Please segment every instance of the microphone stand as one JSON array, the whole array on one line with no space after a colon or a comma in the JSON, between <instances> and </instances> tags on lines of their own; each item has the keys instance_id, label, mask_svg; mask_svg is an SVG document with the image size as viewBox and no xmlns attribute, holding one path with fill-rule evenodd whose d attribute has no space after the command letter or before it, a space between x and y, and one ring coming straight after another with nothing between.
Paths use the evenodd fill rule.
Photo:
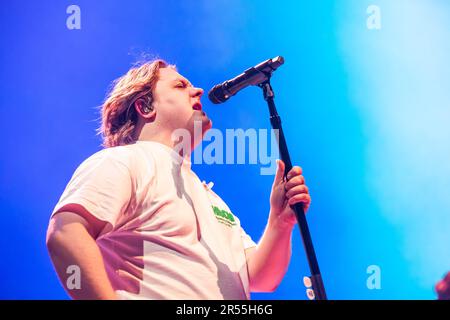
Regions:
<instances>
[{"instance_id":1,"label":"microphone stand","mask_svg":"<svg viewBox=\"0 0 450 320\"><path fill-rule=\"evenodd\" d=\"M309 230L302 203L298 203L293 206L299 227L311 274L310 278L314 295L315 300L327 300L327 298L318 263ZM270 120L273 130L278 130L279 135L277 140L281 158L285 164L285 179L288 172L292 169L292 165L281 123L281 119L276 110L274 99L274 93L270 83L270 73L266 73L267 80L258 85L263 91L264 98L268 105L270 116Z\"/></svg>"}]
</instances>

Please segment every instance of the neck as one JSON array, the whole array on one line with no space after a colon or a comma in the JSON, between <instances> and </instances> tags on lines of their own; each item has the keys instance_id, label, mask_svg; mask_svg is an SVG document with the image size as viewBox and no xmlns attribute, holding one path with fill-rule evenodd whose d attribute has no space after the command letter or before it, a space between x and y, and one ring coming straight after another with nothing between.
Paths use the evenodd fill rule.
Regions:
<instances>
[{"instance_id":1,"label":"neck","mask_svg":"<svg viewBox=\"0 0 450 320\"><path fill-rule=\"evenodd\" d=\"M194 147L190 141L178 140L173 141L172 137L172 133L162 129L160 130L154 126L143 126L142 130L136 140L143 141L151 141L160 143L165 145L179 153L181 157L185 158L190 156Z\"/></svg>"}]
</instances>

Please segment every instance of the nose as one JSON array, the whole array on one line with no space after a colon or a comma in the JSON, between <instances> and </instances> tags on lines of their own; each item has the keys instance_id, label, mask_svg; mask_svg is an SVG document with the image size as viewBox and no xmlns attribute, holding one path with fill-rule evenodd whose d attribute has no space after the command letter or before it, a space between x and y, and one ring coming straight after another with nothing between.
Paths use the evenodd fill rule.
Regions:
<instances>
[{"instance_id":1,"label":"nose","mask_svg":"<svg viewBox=\"0 0 450 320\"><path fill-rule=\"evenodd\" d=\"M202 96L204 92L205 91L201 88L195 88L197 87L193 88L193 97L198 97L200 99Z\"/></svg>"}]
</instances>

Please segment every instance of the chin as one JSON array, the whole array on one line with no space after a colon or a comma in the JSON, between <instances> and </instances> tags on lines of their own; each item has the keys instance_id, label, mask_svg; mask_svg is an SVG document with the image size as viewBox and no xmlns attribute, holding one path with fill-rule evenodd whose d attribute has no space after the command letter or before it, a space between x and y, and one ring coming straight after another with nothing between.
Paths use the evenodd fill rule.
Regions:
<instances>
[{"instance_id":1,"label":"chin","mask_svg":"<svg viewBox=\"0 0 450 320\"><path fill-rule=\"evenodd\" d=\"M203 133L205 133L210 129L212 128L212 122L208 117L207 120L203 122L202 129Z\"/></svg>"}]
</instances>

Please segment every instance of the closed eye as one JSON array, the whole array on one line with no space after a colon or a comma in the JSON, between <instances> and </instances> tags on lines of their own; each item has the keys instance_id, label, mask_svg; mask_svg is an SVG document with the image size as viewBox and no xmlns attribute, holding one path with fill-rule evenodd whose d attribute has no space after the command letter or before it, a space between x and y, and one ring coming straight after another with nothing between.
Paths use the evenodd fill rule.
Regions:
<instances>
[{"instance_id":1,"label":"closed eye","mask_svg":"<svg viewBox=\"0 0 450 320\"><path fill-rule=\"evenodd\" d=\"M190 86L190 83L186 82L188 81L178 80L176 83L175 87L178 88L186 88Z\"/></svg>"}]
</instances>

